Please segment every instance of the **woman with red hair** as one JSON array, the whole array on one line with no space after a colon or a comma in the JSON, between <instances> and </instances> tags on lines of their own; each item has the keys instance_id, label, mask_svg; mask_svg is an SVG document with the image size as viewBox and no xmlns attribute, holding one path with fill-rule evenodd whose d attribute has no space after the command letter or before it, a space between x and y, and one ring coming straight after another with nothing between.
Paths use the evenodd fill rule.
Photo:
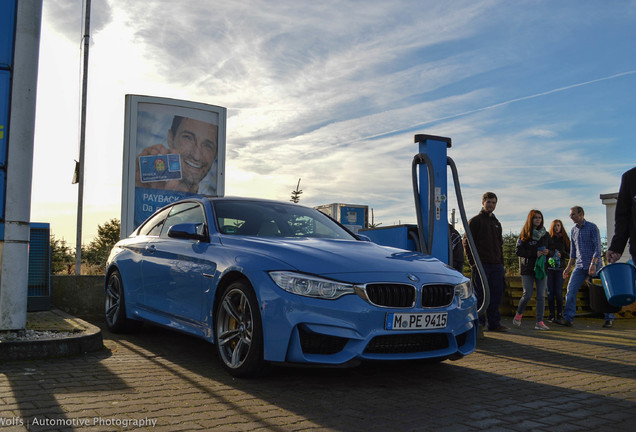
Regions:
<instances>
[{"instance_id":1,"label":"woman with red hair","mask_svg":"<svg viewBox=\"0 0 636 432\"><path fill-rule=\"evenodd\" d=\"M553 254L549 249L549 235L545 229L543 215L539 210L530 210L528 216L516 245L516 253L519 257L523 291L513 323L516 326L520 326L523 313L533 293L533 287L536 283L537 290L536 299L536 319L535 330L549 330L549 328L543 321L545 306L545 296L547 284L546 270L547 258Z\"/></svg>"},{"instance_id":2,"label":"woman with red hair","mask_svg":"<svg viewBox=\"0 0 636 432\"><path fill-rule=\"evenodd\" d=\"M548 304L549 313L548 322L553 322L558 319L563 318L563 286L564 282L563 273L569 259L570 244L570 240L563 226L562 220L557 219L553 221L549 230L550 240L549 248L554 254L547 271L547 282Z\"/></svg>"}]
</instances>

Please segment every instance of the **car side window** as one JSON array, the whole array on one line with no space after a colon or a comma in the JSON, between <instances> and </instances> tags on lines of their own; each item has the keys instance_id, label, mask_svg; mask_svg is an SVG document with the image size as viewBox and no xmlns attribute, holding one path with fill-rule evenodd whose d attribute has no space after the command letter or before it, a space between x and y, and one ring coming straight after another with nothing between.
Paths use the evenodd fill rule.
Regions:
<instances>
[{"instance_id":1,"label":"car side window","mask_svg":"<svg viewBox=\"0 0 636 432\"><path fill-rule=\"evenodd\" d=\"M179 203L173 206L164 224L160 236L163 238L167 238L169 228L177 224L188 223L198 224L197 233L202 235L205 234L205 217L204 212L200 204L195 202L187 202L183 203Z\"/></svg>"},{"instance_id":2,"label":"car side window","mask_svg":"<svg viewBox=\"0 0 636 432\"><path fill-rule=\"evenodd\" d=\"M143 236L159 236L164 223L166 217L170 209L165 209L149 219L139 230L138 235Z\"/></svg>"}]
</instances>

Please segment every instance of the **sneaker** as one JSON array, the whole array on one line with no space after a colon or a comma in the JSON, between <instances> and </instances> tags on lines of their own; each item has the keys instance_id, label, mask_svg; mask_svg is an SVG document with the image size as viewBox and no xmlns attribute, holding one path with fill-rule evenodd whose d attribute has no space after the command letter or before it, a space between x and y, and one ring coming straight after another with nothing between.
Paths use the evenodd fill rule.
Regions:
<instances>
[{"instance_id":1,"label":"sneaker","mask_svg":"<svg viewBox=\"0 0 636 432\"><path fill-rule=\"evenodd\" d=\"M521 323L522 315L517 313L513 319L512 324L518 327L520 327Z\"/></svg>"},{"instance_id":2,"label":"sneaker","mask_svg":"<svg viewBox=\"0 0 636 432\"><path fill-rule=\"evenodd\" d=\"M547 321L552 323L553 322L555 321L555 317L552 315L550 315L547 320Z\"/></svg>"},{"instance_id":3,"label":"sneaker","mask_svg":"<svg viewBox=\"0 0 636 432\"><path fill-rule=\"evenodd\" d=\"M609 328L613 327L613 320L606 320L603 325L602 327L605 328Z\"/></svg>"},{"instance_id":4,"label":"sneaker","mask_svg":"<svg viewBox=\"0 0 636 432\"><path fill-rule=\"evenodd\" d=\"M500 332L504 332L508 331L508 327L502 326L504 325L499 325L499 326L492 329L489 329L489 331Z\"/></svg>"},{"instance_id":5,"label":"sneaker","mask_svg":"<svg viewBox=\"0 0 636 432\"><path fill-rule=\"evenodd\" d=\"M570 321L564 318L560 318L554 321L556 323L563 326L569 327L573 326L573 323Z\"/></svg>"},{"instance_id":6,"label":"sneaker","mask_svg":"<svg viewBox=\"0 0 636 432\"><path fill-rule=\"evenodd\" d=\"M542 321L540 321L536 323L535 328L537 330L549 330L549 327Z\"/></svg>"}]
</instances>

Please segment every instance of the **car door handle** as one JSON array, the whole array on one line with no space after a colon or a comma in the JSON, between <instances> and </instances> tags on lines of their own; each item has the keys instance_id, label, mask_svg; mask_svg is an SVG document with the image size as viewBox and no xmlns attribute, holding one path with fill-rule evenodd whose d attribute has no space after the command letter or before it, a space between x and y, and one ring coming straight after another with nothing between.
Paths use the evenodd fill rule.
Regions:
<instances>
[{"instance_id":1,"label":"car door handle","mask_svg":"<svg viewBox=\"0 0 636 432\"><path fill-rule=\"evenodd\" d=\"M145 249L147 252L152 254L153 253L156 251L156 246L154 245L147 245Z\"/></svg>"}]
</instances>

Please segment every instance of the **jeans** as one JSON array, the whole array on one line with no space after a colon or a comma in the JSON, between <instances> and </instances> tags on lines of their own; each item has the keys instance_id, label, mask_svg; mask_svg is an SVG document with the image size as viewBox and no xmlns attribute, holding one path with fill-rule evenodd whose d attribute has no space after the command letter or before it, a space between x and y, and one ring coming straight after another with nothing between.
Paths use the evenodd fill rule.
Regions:
<instances>
[{"instance_id":1,"label":"jeans","mask_svg":"<svg viewBox=\"0 0 636 432\"><path fill-rule=\"evenodd\" d=\"M549 315L553 317L561 316L563 312L563 285L564 281L562 271L562 269L547 269L547 292Z\"/></svg>"},{"instance_id":2,"label":"jeans","mask_svg":"<svg viewBox=\"0 0 636 432\"><path fill-rule=\"evenodd\" d=\"M498 328L501 324L501 318L499 309L503 294L505 285L505 272L503 264L490 264L484 263L483 265L486 278L488 282L490 293L490 302L485 314L479 316L480 325L485 326L487 321L489 331ZM484 300L483 289L480 276L476 267L472 267L473 282L475 287L475 294L477 298L478 307L480 307Z\"/></svg>"},{"instance_id":3,"label":"jeans","mask_svg":"<svg viewBox=\"0 0 636 432\"><path fill-rule=\"evenodd\" d=\"M587 269L581 268L575 268L571 275L567 288L566 299L564 310L564 318L573 323L576 312L576 305L577 295L580 287L589 275Z\"/></svg>"},{"instance_id":4,"label":"jeans","mask_svg":"<svg viewBox=\"0 0 636 432\"><path fill-rule=\"evenodd\" d=\"M567 320L573 323L576 312L576 303L578 291L583 283L589 276L588 271L582 268L575 268L570 277L570 280L568 284L566 298L566 300L563 317ZM605 313L604 316L606 320L614 320L614 315L610 313Z\"/></svg>"},{"instance_id":5,"label":"jeans","mask_svg":"<svg viewBox=\"0 0 636 432\"><path fill-rule=\"evenodd\" d=\"M539 280L533 275L521 275L523 290L523 294L518 305L517 314L523 314L523 313L528 303L532 296L535 283L537 288L536 301L536 322L540 322L543 321L545 306L545 295L547 284L547 277Z\"/></svg>"}]
</instances>

